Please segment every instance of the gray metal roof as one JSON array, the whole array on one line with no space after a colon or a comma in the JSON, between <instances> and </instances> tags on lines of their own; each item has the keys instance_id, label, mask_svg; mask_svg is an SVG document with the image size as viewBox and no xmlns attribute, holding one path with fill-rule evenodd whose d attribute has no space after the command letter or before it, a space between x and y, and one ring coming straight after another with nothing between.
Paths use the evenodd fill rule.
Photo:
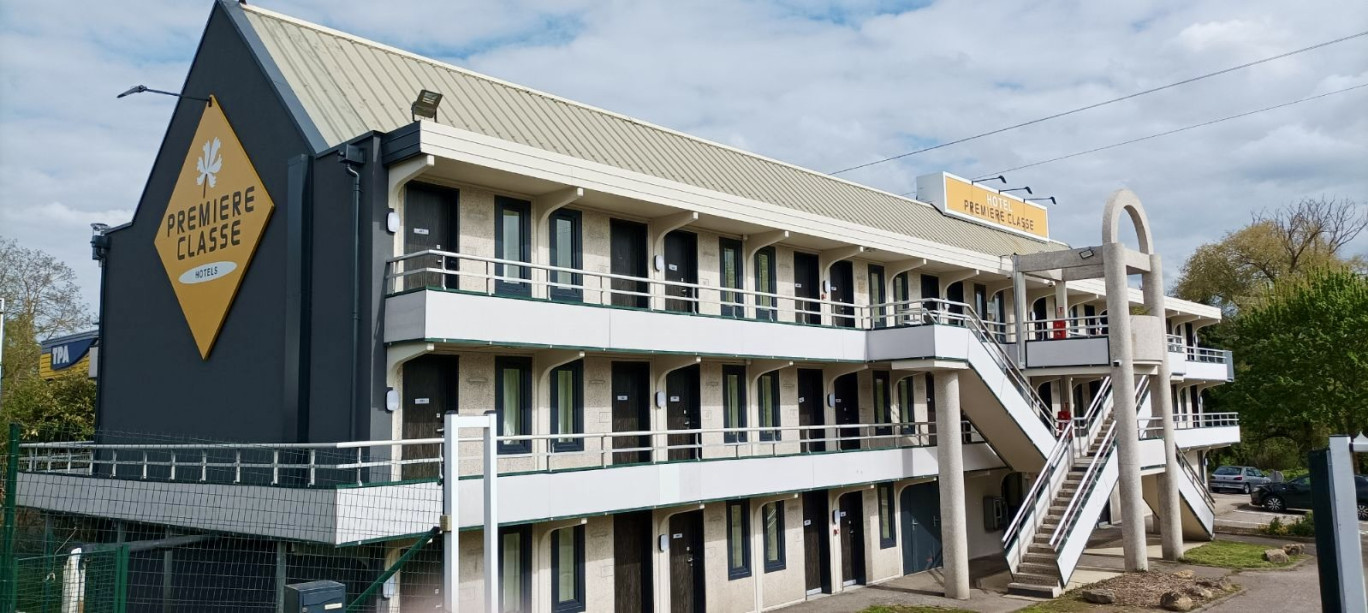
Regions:
<instances>
[{"instance_id":1,"label":"gray metal roof","mask_svg":"<svg viewBox=\"0 0 1368 613\"><path fill-rule=\"evenodd\" d=\"M441 92L444 97L436 119L439 123L540 149L886 231L993 255L1058 250L1059 244L1035 240L946 216L929 205L745 152L499 80L313 24L247 5L245 15L330 147L371 130L389 131L412 122L409 105L420 88Z\"/></svg>"}]
</instances>

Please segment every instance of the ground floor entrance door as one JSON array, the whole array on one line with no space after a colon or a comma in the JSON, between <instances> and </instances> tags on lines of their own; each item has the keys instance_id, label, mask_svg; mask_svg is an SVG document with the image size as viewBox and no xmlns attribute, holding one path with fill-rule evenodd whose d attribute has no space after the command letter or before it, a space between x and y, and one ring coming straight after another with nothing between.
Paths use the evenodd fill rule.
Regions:
<instances>
[{"instance_id":1,"label":"ground floor entrance door","mask_svg":"<svg viewBox=\"0 0 1368 613\"><path fill-rule=\"evenodd\" d=\"M652 514L649 510L627 513L622 513L614 516L614 549L615 613L645 613L653 611L652 534Z\"/></svg>"},{"instance_id":2,"label":"ground floor entrance door","mask_svg":"<svg viewBox=\"0 0 1368 613\"><path fill-rule=\"evenodd\" d=\"M667 411L667 429L672 430L695 430L701 428L699 391L700 379L700 366L694 365L670 372L666 377ZM669 447L668 460L686 460L699 459L701 450L697 447L701 438L696 432L695 433L671 434L667 437Z\"/></svg>"},{"instance_id":3,"label":"ground floor entrance door","mask_svg":"<svg viewBox=\"0 0 1368 613\"><path fill-rule=\"evenodd\" d=\"M820 426L825 424L823 393L823 371L812 369L799 369L797 373L798 381L798 392L799 420L800 426ZM802 430L802 439L809 442L803 442L803 452L821 452L826 450L825 431L819 428Z\"/></svg>"},{"instance_id":4,"label":"ground floor entrance door","mask_svg":"<svg viewBox=\"0 0 1368 613\"><path fill-rule=\"evenodd\" d=\"M613 362L612 367L612 431L617 432L634 432L650 430L649 413L649 384L650 364L645 362ZM612 460L614 464L646 462L650 460L650 437L645 435L613 436L613 449L626 449L631 451L614 452Z\"/></svg>"},{"instance_id":5,"label":"ground floor entrance door","mask_svg":"<svg viewBox=\"0 0 1368 613\"><path fill-rule=\"evenodd\" d=\"M827 491L823 490L804 493L803 498L803 523L806 593L810 595L822 593L831 593L830 569L830 541L827 534L829 520Z\"/></svg>"},{"instance_id":6,"label":"ground floor entrance door","mask_svg":"<svg viewBox=\"0 0 1368 613\"><path fill-rule=\"evenodd\" d=\"M672 515L669 521L670 589L671 613L703 613L705 609L705 585L703 539L703 514L701 510Z\"/></svg>"},{"instance_id":7,"label":"ground floor entrance door","mask_svg":"<svg viewBox=\"0 0 1368 613\"><path fill-rule=\"evenodd\" d=\"M939 494L938 484L934 481L914 485L904 488L901 495L901 521L903 528L903 541L902 546L904 574L918 573L942 566Z\"/></svg>"},{"instance_id":8,"label":"ground floor entrance door","mask_svg":"<svg viewBox=\"0 0 1368 613\"><path fill-rule=\"evenodd\" d=\"M866 580L865 559L865 520L863 510L863 492L858 491L843 495L838 500L838 507L840 511L840 536L842 552L842 575L843 585L864 584Z\"/></svg>"},{"instance_id":9,"label":"ground floor entrance door","mask_svg":"<svg viewBox=\"0 0 1368 613\"><path fill-rule=\"evenodd\" d=\"M840 377L835 380L833 392L835 396L835 420L838 425L856 425L860 420L858 374L852 373ZM839 428L839 448L843 450L860 449L859 428Z\"/></svg>"}]
</instances>

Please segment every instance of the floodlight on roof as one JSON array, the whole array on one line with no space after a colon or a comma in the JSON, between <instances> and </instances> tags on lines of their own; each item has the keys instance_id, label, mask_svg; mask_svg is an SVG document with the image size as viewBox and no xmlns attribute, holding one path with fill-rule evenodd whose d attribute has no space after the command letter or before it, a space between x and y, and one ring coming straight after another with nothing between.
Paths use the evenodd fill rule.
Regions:
<instances>
[{"instance_id":1,"label":"floodlight on roof","mask_svg":"<svg viewBox=\"0 0 1368 613\"><path fill-rule=\"evenodd\" d=\"M992 181L998 181L1006 184L1005 175L998 175L994 176L984 177L980 178L971 180L971 183L978 183Z\"/></svg>"},{"instance_id":2,"label":"floodlight on roof","mask_svg":"<svg viewBox=\"0 0 1368 613\"><path fill-rule=\"evenodd\" d=\"M999 193L1007 193L1015 191L1019 191L1023 190L1029 195L1033 194L1032 189L1028 186L1023 186L1023 187L1000 190L999 189Z\"/></svg>"},{"instance_id":3,"label":"floodlight on roof","mask_svg":"<svg viewBox=\"0 0 1368 613\"><path fill-rule=\"evenodd\" d=\"M437 110L443 96L440 93L424 89L419 92L411 107L412 118L416 121L419 117L435 121L437 117Z\"/></svg>"},{"instance_id":4,"label":"floodlight on roof","mask_svg":"<svg viewBox=\"0 0 1368 613\"><path fill-rule=\"evenodd\" d=\"M1050 196L1048 197L1028 198L1024 201L1031 202L1042 202L1047 200L1053 205L1057 205L1056 197Z\"/></svg>"}]
</instances>

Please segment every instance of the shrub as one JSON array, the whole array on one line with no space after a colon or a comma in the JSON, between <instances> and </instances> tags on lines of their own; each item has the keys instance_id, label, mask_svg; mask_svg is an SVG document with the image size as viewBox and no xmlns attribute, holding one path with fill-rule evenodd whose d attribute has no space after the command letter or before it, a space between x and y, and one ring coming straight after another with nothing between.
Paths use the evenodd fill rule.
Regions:
<instances>
[{"instance_id":1,"label":"shrub","mask_svg":"<svg viewBox=\"0 0 1368 613\"><path fill-rule=\"evenodd\" d=\"M1262 528L1262 531L1266 534L1273 536L1283 536L1288 534L1288 526L1282 522L1280 518L1274 517L1267 525Z\"/></svg>"}]
</instances>

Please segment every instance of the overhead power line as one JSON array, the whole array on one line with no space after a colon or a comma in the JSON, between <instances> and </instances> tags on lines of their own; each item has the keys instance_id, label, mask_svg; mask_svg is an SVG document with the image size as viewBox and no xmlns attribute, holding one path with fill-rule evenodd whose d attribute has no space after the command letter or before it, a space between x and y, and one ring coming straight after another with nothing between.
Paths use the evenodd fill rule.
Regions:
<instances>
[{"instance_id":1,"label":"overhead power line","mask_svg":"<svg viewBox=\"0 0 1368 613\"><path fill-rule=\"evenodd\" d=\"M1034 167L1136 143L1216 124L1231 120L1278 109L1367 87L1368 82L1354 86L1316 95L1289 102L1212 120L1146 136L1108 145L1002 170L986 174L997 175Z\"/></svg>"},{"instance_id":2,"label":"overhead power line","mask_svg":"<svg viewBox=\"0 0 1368 613\"><path fill-rule=\"evenodd\" d=\"M829 173L835 175L892 161L997 134L1093 109L1217 76L1343 42L1368 35L1368 30L1358 33L1239 65L1119 97L982 133L846 168Z\"/></svg>"}]
</instances>

